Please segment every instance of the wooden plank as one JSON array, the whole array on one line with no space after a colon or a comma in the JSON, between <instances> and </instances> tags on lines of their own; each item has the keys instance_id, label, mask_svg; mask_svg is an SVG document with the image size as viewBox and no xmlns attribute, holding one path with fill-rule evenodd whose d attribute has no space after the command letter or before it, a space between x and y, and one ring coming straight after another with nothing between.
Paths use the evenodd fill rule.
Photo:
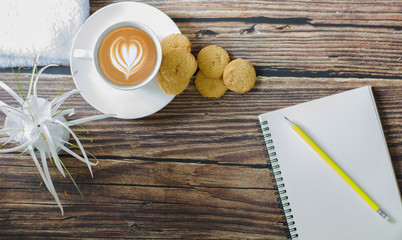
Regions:
<instances>
[{"instance_id":1,"label":"wooden plank","mask_svg":"<svg viewBox=\"0 0 402 240\"><path fill-rule=\"evenodd\" d=\"M135 120L109 119L83 124L90 131L77 127L73 130L82 136L83 146L100 160L100 165L93 168L95 178L91 178L87 167L67 154L60 155L85 197L81 197L70 178L59 180L53 172L53 179L65 210L65 216L61 215L52 197L41 183L37 171L29 156L23 156L9 169L0 182L0 238L29 239L123 238L202 239L286 239L287 227L283 225L281 212L258 126L258 114L304 102L365 85L372 85L399 186L402 190L402 114L401 39L402 3L397 1L352 1L338 0L328 3L316 0L276 1L247 1L166 0L162 1L142 1L158 8L173 18L183 33L190 38L195 56L204 45L217 44L227 49L232 58L244 58L251 61L261 76L250 93L242 94L228 92L220 99L206 99L197 92L192 81L187 89L159 112L148 117ZM69 80L69 75L45 75L39 83L40 96L52 99ZM78 95L65 102L75 108L76 114L71 119L100 114ZM2 154L0 161L0 175L18 154ZM18 89L14 74L1 72L0 79L14 89ZM91 0L91 13L111 3L120 1ZM0 96L3 102L15 104L15 100L2 90ZM27 89L29 74L20 74L22 88ZM76 88L71 81L66 90Z\"/></svg>"},{"instance_id":2,"label":"wooden plank","mask_svg":"<svg viewBox=\"0 0 402 240\"><path fill-rule=\"evenodd\" d=\"M263 77L258 79L255 89L246 94L227 93L220 99L207 99L199 95L192 82L184 93L178 96L163 110L146 118L135 120L109 119L83 124L91 133L79 128L74 129L82 136L93 137L93 141L83 140L84 147L99 158L100 166L94 167L94 178L92 179L85 165L73 159L66 154L61 155L85 197L81 197L70 180L54 180L65 209L65 216L61 216L52 198L38 178L36 169L28 156L22 157L7 173L0 184L2 194L0 198L0 231L4 236L42 238L55 236L69 238L92 237L111 238L117 236L121 238L231 238L284 239L286 232L274 187L266 161L265 152L261 143L257 115L263 112L273 110L369 84L374 86L374 92L399 184L402 186L402 159L400 153L402 149L402 112L400 108L402 101L402 81L394 79L293 78L275 77ZM69 76L45 75L42 80L39 94L48 98L57 94L59 89L68 81ZM72 106L77 109L76 118L98 113L78 95ZM18 154L8 154L0 160L1 173ZM6 84L16 88L13 74L1 74ZM20 77L23 86L27 85L28 74ZM60 231L61 227L75 230L72 234ZM11 98L2 93L4 101L11 102ZM66 89L71 89L75 86L70 83ZM63 195L65 189L68 196Z\"/></svg>"},{"instance_id":3,"label":"wooden plank","mask_svg":"<svg viewBox=\"0 0 402 240\"><path fill-rule=\"evenodd\" d=\"M250 2L216 1L199 1L145 1L166 13L176 22L183 33L189 37L193 45L193 52L195 56L201 48L211 44L216 44L226 48L233 58L244 58L250 60L256 67L259 75L276 76L309 77L350 77L401 78L402 56L401 2L380 1L337 1L330 4L320 1L282 1L278 2L256 1ZM94 12L112 1L91 1L91 12Z\"/></svg>"}]
</instances>

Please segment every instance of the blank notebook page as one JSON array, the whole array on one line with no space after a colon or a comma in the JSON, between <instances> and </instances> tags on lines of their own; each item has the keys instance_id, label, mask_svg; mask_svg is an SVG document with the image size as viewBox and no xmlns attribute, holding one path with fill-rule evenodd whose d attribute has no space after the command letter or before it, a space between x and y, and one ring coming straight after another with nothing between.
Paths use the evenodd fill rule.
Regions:
<instances>
[{"instance_id":1,"label":"blank notebook page","mask_svg":"<svg viewBox=\"0 0 402 240\"><path fill-rule=\"evenodd\" d=\"M371 87L366 86L320 99L260 115L260 122L266 121L269 128L263 134L270 133L274 148L267 151L276 153L280 174L275 177L282 177L286 192L281 195L289 198L282 203L289 202L291 211L288 215L294 216L288 222L294 221L297 235L295 239L310 240L320 239L331 240L356 240L360 239L385 240L402 240L402 210L400 194L372 92ZM294 132L284 116L296 123L356 184L372 198L389 217L389 220L384 220L308 145Z\"/></svg>"}]
</instances>

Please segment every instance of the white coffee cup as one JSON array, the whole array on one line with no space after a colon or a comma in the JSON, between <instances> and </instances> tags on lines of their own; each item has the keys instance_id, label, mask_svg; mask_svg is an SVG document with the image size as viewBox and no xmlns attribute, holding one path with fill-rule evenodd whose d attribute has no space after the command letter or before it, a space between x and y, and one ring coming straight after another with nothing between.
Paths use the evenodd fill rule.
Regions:
<instances>
[{"instance_id":1,"label":"white coffee cup","mask_svg":"<svg viewBox=\"0 0 402 240\"><path fill-rule=\"evenodd\" d=\"M112 87L121 90L132 90L137 89L145 85L153 79L156 75L160 67L162 59L162 52L161 45L155 33L149 28L145 25L141 23L134 21L126 21L122 22L116 23L108 27L100 34L96 38L97 40L87 49L74 49L72 53L73 58L87 59L93 62L98 73L105 82ZM139 29L145 32L152 40L154 44L156 52L156 60L153 68L150 74L143 80L135 84L129 85L123 85L117 84L111 81L107 78L104 75L98 64L98 51L101 44L104 38L115 29L121 28L122 27L131 27Z\"/></svg>"}]
</instances>

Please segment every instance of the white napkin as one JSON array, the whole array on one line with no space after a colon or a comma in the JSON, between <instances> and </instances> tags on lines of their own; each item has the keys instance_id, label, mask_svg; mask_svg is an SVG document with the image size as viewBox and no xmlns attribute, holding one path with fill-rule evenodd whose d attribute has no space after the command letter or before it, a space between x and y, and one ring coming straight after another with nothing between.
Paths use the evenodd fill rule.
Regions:
<instances>
[{"instance_id":1,"label":"white napkin","mask_svg":"<svg viewBox=\"0 0 402 240\"><path fill-rule=\"evenodd\" d=\"M38 64L42 66L52 63L65 65L69 65L69 57L73 39L81 24L85 21L89 14L89 0L0 0L0 67L4 67L33 66L35 57L39 54L40 56Z\"/></svg>"}]
</instances>

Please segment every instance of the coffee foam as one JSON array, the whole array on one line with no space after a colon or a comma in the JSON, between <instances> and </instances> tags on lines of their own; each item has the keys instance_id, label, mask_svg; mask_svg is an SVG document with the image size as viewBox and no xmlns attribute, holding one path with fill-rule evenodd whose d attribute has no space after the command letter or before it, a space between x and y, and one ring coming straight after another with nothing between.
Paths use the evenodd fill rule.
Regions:
<instances>
[{"instance_id":1,"label":"coffee foam","mask_svg":"<svg viewBox=\"0 0 402 240\"><path fill-rule=\"evenodd\" d=\"M139 67L143 64L144 60L143 52L143 48L139 42L134 39L127 42L125 38L119 36L112 44L110 50L110 56L113 66L123 73L125 74L126 79L137 71Z\"/></svg>"},{"instance_id":2,"label":"coffee foam","mask_svg":"<svg viewBox=\"0 0 402 240\"><path fill-rule=\"evenodd\" d=\"M120 85L129 85L138 83L145 79L152 71L156 61L156 53L155 46L151 38L143 31L139 29L131 27L122 27L114 30L105 37L100 46L98 52L98 60L99 66L103 74L111 81Z\"/></svg>"}]
</instances>

